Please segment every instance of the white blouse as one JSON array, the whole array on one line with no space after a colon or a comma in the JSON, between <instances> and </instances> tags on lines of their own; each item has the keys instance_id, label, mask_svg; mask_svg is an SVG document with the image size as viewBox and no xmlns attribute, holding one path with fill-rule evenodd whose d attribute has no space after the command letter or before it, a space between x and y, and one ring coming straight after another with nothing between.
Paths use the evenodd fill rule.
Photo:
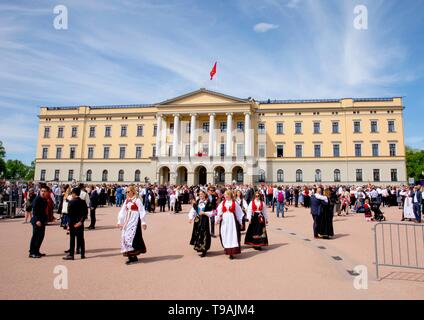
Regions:
<instances>
[{"instance_id":1,"label":"white blouse","mask_svg":"<svg viewBox=\"0 0 424 320\"><path fill-rule=\"evenodd\" d=\"M255 201L256 206L259 211L261 201L254 199L256 200L251 201L248 207L247 212L247 220L249 220L250 221L253 214L253 201ZM266 204L263 201L263 207L261 212L264 217L266 222L268 221L268 217Z\"/></svg>"}]
</instances>

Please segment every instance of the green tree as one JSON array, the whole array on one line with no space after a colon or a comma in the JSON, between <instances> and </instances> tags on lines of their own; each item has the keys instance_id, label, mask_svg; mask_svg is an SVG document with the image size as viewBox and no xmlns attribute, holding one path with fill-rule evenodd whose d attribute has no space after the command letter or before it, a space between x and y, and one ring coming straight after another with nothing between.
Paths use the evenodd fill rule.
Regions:
<instances>
[{"instance_id":1,"label":"green tree","mask_svg":"<svg viewBox=\"0 0 424 320\"><path fill-rule=\"evenodd\" d=\"M423 171L424 173L424 150L416 150L409 147L406 147L406 165L407 173L408 177L410 177L414 178L416 182L424 178L422 174Z\"/></svg>"},{"instance_id":2,"label":"green tree","mask_svg":"<svg viewBox=\"0 0 424 320\"><path fill-rule=\"evenodd\" d=\"M29 171L29 167L25 165L25 164L18 160L7 160L6 165L6 179L14 180L18 180L25 179Z\"/></svg>"},{"instance_id":3,"label":"green tree","mask_svg":"<svg viewBox=\"0 0 424 320\"><path fill-rule=\"evenodd\" d=\"M3 145L2 141L0 141L0 159L4 159L6 154L5 149Z\"/></svg>"},{"instance_id":4,"label":"green tree","mask_svg":"<svg viewBox=\"0 0 424 320\"><path fill-rule=\"evenodd\" d=\"M25 175L25 180L30 181L30 180L34 180L35 170L35 161L33 161L32 160L30 168L29 166L28 168L28 172L26 176Z\"/></svg>"},{"instance_id":5,"label":"green tree","mask_svg":"<svg viewBox=\"0 0 424 320\"><path fill-rule=\"evenodd\" d=\"M4 178L6 174L6 165L5 161L1 158L0 159L0 178Z\"/></svg>"}]
</instances>

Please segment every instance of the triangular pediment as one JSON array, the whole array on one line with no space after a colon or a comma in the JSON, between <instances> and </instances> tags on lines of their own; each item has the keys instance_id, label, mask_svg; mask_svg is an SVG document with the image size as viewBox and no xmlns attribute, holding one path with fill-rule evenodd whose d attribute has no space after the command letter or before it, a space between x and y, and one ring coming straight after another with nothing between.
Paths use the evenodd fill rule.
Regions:
<instances>
[{"instance_id":1,"label":"triangular pediment","mask_svg":"<svg viewBox=\"0 0 424 320\"><path fill-rule=\"evenodd\" d=\"M182 104L180 105L195 104L197 105L202 104L215 104L238 103L249 103L249 101L245 99L242 99L234 97L202 88L196 91L191 92L165 101L159 104L162 105L171 105L169 104L175 105Z\"/></svg>"}]
</instances>

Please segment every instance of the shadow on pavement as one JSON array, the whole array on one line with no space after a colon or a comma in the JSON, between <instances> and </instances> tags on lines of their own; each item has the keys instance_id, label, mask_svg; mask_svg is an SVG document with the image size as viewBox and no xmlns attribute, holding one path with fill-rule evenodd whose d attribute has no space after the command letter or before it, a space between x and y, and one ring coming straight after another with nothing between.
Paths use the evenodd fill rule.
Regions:
<instances>
[{"instance_id":1,"label":"shadow on pavement","mask_svg":"<svg viewBox=\"0 0 424 320\"><path fill-rule=\"evenodd\" d=\"M149 263L161 261L168 260L177 260L183 258L183 255L168 255L166 256L149 257L145 258L143 256L139 257L139 262L137 263Z\"/></svg>"},{"instance_id":2,"label":"shadow on pavement","mask_svg":"<svg viewBox=\"0 0 424 320\"><path fill-rule=\"evenodd\" d=\"M349 234L335 234L332 239L336 239L344 237L347 237L351 235Z\"/></svg>"},{"instance_id":3,"label":"shadow on pavement","mask_svg":"<svg viewBox=\"0 0 424 320\"><path fill-rule=\"evenodd\" d=\"M417 282L424 282L424 273L403 272L392 272L387 275L383 277L381 277L381 280L385 279L394 280L403 280Z\"/></svg>"},{"instance_id":4,"label":"shadow on pavement","mask_svg":"<svg viewBox=\"0 0 424 320\"><path fill-rule=\"evenodd\" d=\"M239 255L237 255L236 259L241 260L250 258L258 254L265 253L268 251L276 249L280 247L288 245L288 243L282 243L278 244L272 244L266 247L263 247L262 250L256 250L249 246L242 246L242 250L250 250L247 252L243 252Z\"/></svg>"}]
</instances>

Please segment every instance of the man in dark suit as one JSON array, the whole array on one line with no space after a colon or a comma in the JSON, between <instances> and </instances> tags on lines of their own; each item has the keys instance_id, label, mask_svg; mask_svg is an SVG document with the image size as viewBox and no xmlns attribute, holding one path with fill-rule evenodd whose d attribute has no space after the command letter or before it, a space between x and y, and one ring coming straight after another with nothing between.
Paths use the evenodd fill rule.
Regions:
<instances>
[{"instance_id":1,"label":"man in dark suit","mask_svg":"<svg viewBox=\"0 0 424 320\"><path fill-rule=\"evenodd\" d=\"M254 191L252 187L250 185L249 188L246 190L245 199L248 205L252 200L254 195Z\"/></svg>"},{"instance_id":2,"label":"man in dark suit","mask_svg":"<svg viewBox=\"0 0 424 320\"><path fill-rule=\"evenodd\" d=\"M217 198L216 194L215 189L214 187L209 187L208 190L208 197L213 211L216 211L217 207ZM210 231L212 237L215 237L215 216L211 216L213 217L210 217L211 231L211 233Z\"/></svg>"},{"instance_id":3,"label":"man in dark suit","mask_svg":"<svg viewBox=\"0 0 424 320\"><path fill-rule=\"evenodd\" d=\"M75 187L72 191L72 200L69 201L68 206L69 227L70 237L70 250L68 255L62 258L65 260L74 260L75 246L75 237L77 240L77 247L80 248L81 259L85 259L85 250L84 231L84 227L83 223L87 216L87 210L88 210L86 202L80 198L80 189Z\"/></svg>"},{"instance_id":4,"label":"man in dark suit","mask_svg":"<svg viewBox=\"0 0 424 320\"><path fill-rule=\"evenodd\" d=\"M320 224L321 211L323 203L328 203L328 201L327 197L322 195L322 190L319 186L311 197L311 214L313 218L313 228L314 238L319 238L318 232L320 227L319 222Z\"/></svg>"},{"instance_id":5,"label":"man in dark suit","mask_svg":"<svg viewBox=\"0 0 424 320\"><path fill-rule=\"evenodd\" d=\"M90 224L88 228L90 230L91 230L95 229L96 217L96 210L98 206L99 202L99 195L94 187L90 187L91 191L89 194L90 200Z\"/></svg>"},{"instance_id":6,"label":"man in dark suit","mask_svg":"<svg viewBox=\"0 0 424 320\"><path fill-rule=\"evenodd\" d=\"M421 223L421 204L423 199L422 198L422 193L420 190L420 186L416 185L418 186L415 186L413 196L412 194L413 204L413 209L416 220L417 223Z\"/></svg>"},{"instance_id":7,"label":"man in dark suit","mask_svg":"<svg viewBox=\"0 0 424 320\"><path fill-rule=\"evenodd\" d=\"M42 244L45 234L45 227L47 223L48 219L47 210L47 198L49 195L49 189L47 186L43 185L40 190L39 195L34 199L33 206L33 216L31 220L31 223L33 227L33 233L30 244L29 258L40 258L46 254L40 253L40 248Z\"/></svg>"}]
</instances>

